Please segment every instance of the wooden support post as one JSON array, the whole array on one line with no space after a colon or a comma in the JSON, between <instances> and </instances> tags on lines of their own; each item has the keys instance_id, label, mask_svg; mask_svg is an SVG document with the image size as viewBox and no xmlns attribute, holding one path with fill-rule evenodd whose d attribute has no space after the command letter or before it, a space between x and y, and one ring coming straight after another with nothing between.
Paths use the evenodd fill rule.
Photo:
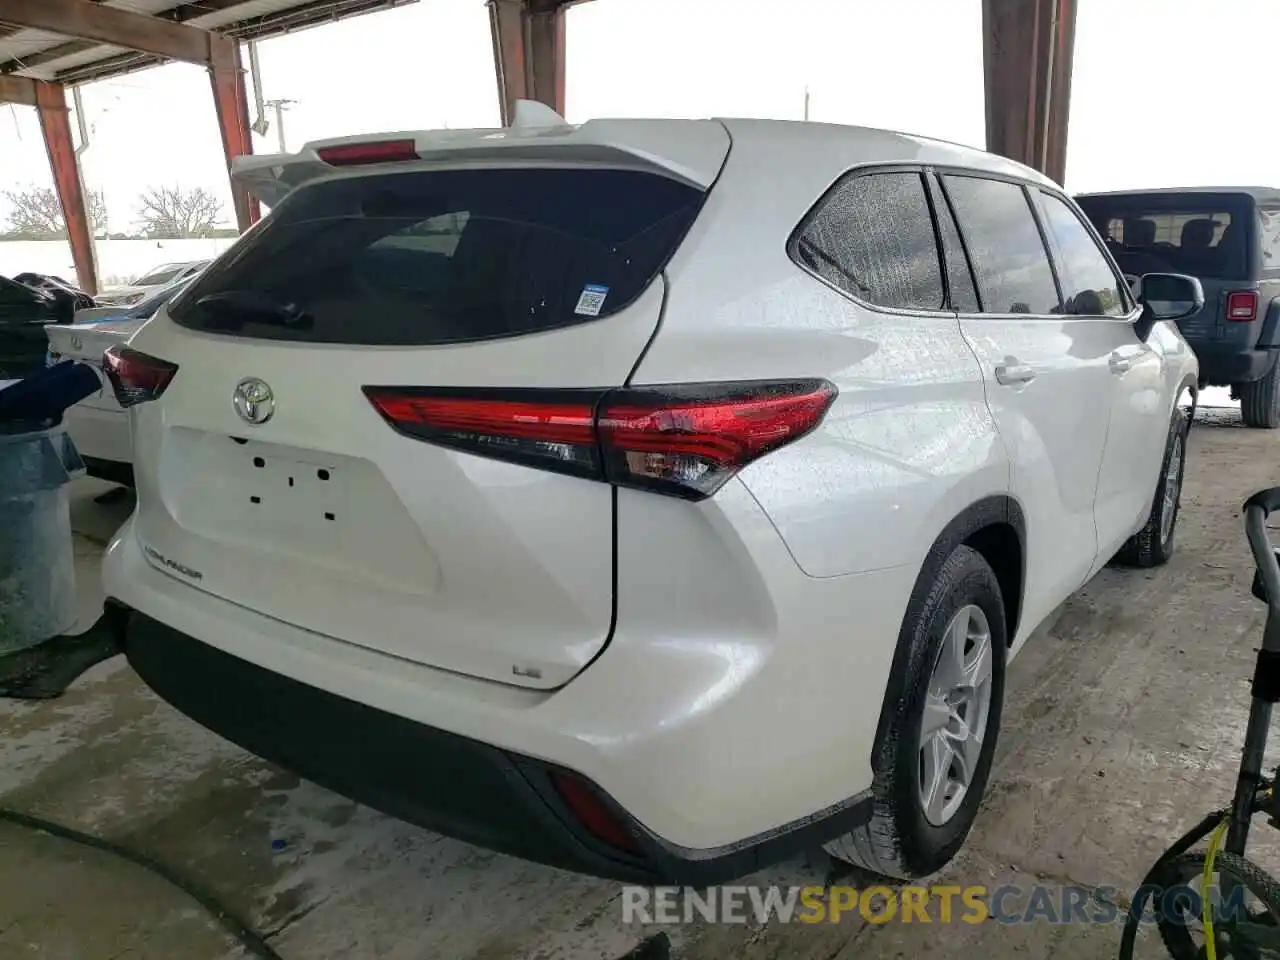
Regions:
<instances>
[{"instance_id":1,"label":"wooden support post","mask_svg":"<svg viewBox=\"0 0 1280 960\"><path fill-rule=\"evenodd\" d=\"M237 156L253 154L251 131L243 71L237 41L221 36L210 36L210 75L216 112L229 174L232 159ZM243 232L260 219L260 204L245 189L232 182L231 188L238 229Z\"/></svg>"},{"instance_id":2,"label":"wooden support post","mask_svg":"<svg viewBox=\"0 0 1280 960\"><path fill-rule=\"evenodd\" d=\"M987 149L1038 169L1060 183L1064 181L1076 12L1077 0L982 0Z\"/></svg>"},{"instance_id":3,"label":"wooden support post","mask_svg":"<svg viewBox=\"0 0 1280 960\"><path fill-rule=\"evenodd\" d=\"M531 7L525 0L488 0L502 123L507 126L511 121L515 102L521 99L541 101L563 116L565 111L565 13L567 4L554 0Z\"/></svg>"},{"instance_id":4,"label":"wooden support post","mask_svg":"<svg viewBox=\"0 0 1280 960\"><path fill-rule=\"evenodd\" d=\"M67 232L79 286L92 295L99 291L91 224L87 212L86 200L72 138L65 88L61 83L36 82L35 99L44 140Z\"/></svg>"}]
</instances>

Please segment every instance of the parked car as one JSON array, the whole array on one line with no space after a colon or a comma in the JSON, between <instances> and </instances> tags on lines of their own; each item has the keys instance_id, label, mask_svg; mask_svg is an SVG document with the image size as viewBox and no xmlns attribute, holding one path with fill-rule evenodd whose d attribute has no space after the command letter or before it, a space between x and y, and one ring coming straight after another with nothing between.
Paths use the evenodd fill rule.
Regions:
<instances>
[{"instance_id":1,"label":"parked car","mask_svg":"<svg viewBox=\"0 0 1280 960\"><path fill-rule=\"evenodd\" d=\"M20 379L40 371L44 365L46 342L44 324L70 324L77 304L92 303L82 292L37 274L21 274L26 281L0 277L0 380Z\"/></svg>"},{"instance_id":2,"label":"parked car","mask_svg":"<svg viewBox=\"0 0 1280 960\"><path fill-rule=\"evenodd\" d=\"M180 263L170 263L159 266L138 278L128 285L110 288L96 297L97 304L103 306L132 305L138 303L158 289L199 273L211 261L202 260Z\"/></svg>"},{"instance_id":3,"label":"parked car","mask_svg":"<svg viewBox=\"0 0 1280 960\"><path fill-rule=\"evenodd\" d=\"M70 303L74 311L94 306L93 297L61 277L28 272L16 275L13 279L17 282L49 293L61 301Z\"/></svg>"},{"instance_id":4,"label":"parked car","mask_svg":"<svg viewBox=\"0 0 1280 960\"><path fill-rule=\"evenodd\" d=\"M1162 270L1194 275L1200 279L1207 299L1202 310L1180 322L1181 332L1200 358L1202 385L1230 386L1232 397L1240 400L1243 419L1248 426L1266 428L1280 427L1280 247L1280 188L1203 187L1088 194L1076 199L1102 235L1124 272L1133 275Z\"/></svg>"},{"instance_id":5,"label":"parked car","mask_svg":"<svg viewBox=\"0 0 1280 960\"><path fill-rule=\"evenodd\" d=\"M882 874L913 878L940 869L961 847L985 790L1001 716L1007 662L1051 611L1114 557L1145 567L1165 562L1173 548L1197 362L1172 321L1197 309L1201 288L1192 277L1148 275L1138 302L1087 220L1054 183L1022 165L970 149L881 130L767 121L602 120L571 126L339 139L237 163L236 174L273 212L104 362L119 400L131 409L139 504L104 558L106 595L126 609L127 657L145 682L189 716L256 753L399 817L502 851L605 876L701 883L746 873L812 843Z\"/></svg>"},{"instance_id":6,"label":"parked car","mask_svg":"<svg viewBox=\"0 0 1280 960\"><path fill-rule=\"evenodd\" d=\"M109 346L125 343L162 306L195 278L187 277L157 290L132 307L95 307L77 311L72 324L45 326L48 350L46 363L50 366L68 359L84 362L102 374L101 357ZM67 409L63 418L68 432L82 457L88 475L128 486L133 484L130 426L126 410L116 401L113 391L105 382L102 390Z\"/></svg>"}]
</instances>

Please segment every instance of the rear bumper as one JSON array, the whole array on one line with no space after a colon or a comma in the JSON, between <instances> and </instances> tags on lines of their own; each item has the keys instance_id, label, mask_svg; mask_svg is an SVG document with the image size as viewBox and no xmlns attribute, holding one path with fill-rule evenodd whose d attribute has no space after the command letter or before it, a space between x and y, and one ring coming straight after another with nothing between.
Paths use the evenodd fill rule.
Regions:
<instances>
[{"instance_id":1,"label":"rear bumper","mask_svg":"<svg viewBox=\"0 0 1280 960\"><path fill-rule=\"evenodd\" d=\"M1205 383L1224 386L1237 383L1250 382L1260 379L1269 372L1280 351L1244 349L1238 347L1191 343L1199 361L1201 377Z\"/></svg>"},{"instance_id":2,"label":"rear bumper","mask_svg":"<svg viewBox=\"0 0 1280 960\"><path fill-rule=\"evenodd\" d=\"M348 700L241 660L134 611L128 617L123 644L131 666L156 693L189 717L248 750L350 798L401 819L494 850L562 868L621 880L705 885L740 876L867 821L871 799L859 798L826 816L726 850L682 851L648 832L615 801L594 787L598 799L636 840L635 852L618 851L587 832L557 793L550 776L557 767Z\"/></svg>"},{"instance_id":3,"label":"rear bumper","mask_svg":"<svg viewBox=\"0 0 1280 960\"><path fill-rule=\"evenodd\" d=\"M917 570L904 567L822 579L803 576L771 526L756 525L754 597L770 617L761 629L753 612L670 586L672 574L620 580L617 624L609 647L571 682L554 690L529 689L452 673L272 619L199 589L200 571L164 572L159 564L184 561L182 556L147 561L131 518L110 545L102 567L106 595L233 665L291 690L308 689L300 715L358 712L370 730L360 742L396 741L401 763L416 765L429 750L401 730L418 729L435 742L476 744L476 766L509 765L522 774L510 802L529 805L530 771L568 770L597 785L641 844L641 857L583 856L567 841L554 844L559 853L533 848L469 803L457 818L416 774L366 768L367 758L334 751L313 759L303 751L325 720L306 719L295 733L263 704L295 696L235 697L234 714L208 714L194 692L171 678L198 677L202 688L243 689L207 682L214 669L138 667L161 694L211 728L322 783L411 821L521 855L594 873L702 883L735 876L842 834L868 817L875 733L897 633ZM519 823L564 822L540 808L522 812ZM689 577L706 591L727 589L704 572ZM720 495L747 501L746 489L729 485ZM659 506L689 527L678 503ZM618 563L627 571L634 558L622 549ZM738 585L743 569L721 571Z\"/></svg>"}]
</instances>

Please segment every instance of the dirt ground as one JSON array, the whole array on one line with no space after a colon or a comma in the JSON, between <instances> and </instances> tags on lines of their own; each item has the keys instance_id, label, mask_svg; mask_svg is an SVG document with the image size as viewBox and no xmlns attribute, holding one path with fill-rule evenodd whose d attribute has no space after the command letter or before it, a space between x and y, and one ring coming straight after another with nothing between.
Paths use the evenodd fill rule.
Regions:
<instances>
[{"instance_id":1,"label":"dirt ground","mask_svg":"<svg viewBox=\"0 0 1280 960\"><path fill-rule=\"evenodd\" d=\"M248 756L158 702L119 659L95 667L60 700L32 704L0 701L0 806L35 814L129 845L184 873L250 922L285 960L361 957L466 960L618 958L641 946L643 957L662 957L661 933L679 960L1062 957L1080 960L1115 957L1120 929L1115 924L866 923L853 914L837 925L693 923L659 927L623 923L620 885L579 877L486 852L383 817ZM1263 613L1248 593L1251 570L1239 505L1253 490L1280 482L1280 434L1243 429L1235 409L1202 410L1191 432L1177 555L1167 567L1150 573L1107 568L1064 607L1052 628L1030 642L1009 670L1008 701L993 782L974 834L939 883L1132 889L1159 852L1186 827L1229 797L1248 704L1248 680ZM190 958L200 960L244 955L193 901L131 864L42 835L0 823L0 958ZM127 512L129 504L98 505L89 498L103 488L82 484L74 507L88 611L92 609L97 546ZM742 881L805 886L839 877L817 850ZM1276 845L1263 842L1257 857L1280 870ZM1153 935L1147 934L1139 956L1163 956Z\"/></svg>"}]
</instances>

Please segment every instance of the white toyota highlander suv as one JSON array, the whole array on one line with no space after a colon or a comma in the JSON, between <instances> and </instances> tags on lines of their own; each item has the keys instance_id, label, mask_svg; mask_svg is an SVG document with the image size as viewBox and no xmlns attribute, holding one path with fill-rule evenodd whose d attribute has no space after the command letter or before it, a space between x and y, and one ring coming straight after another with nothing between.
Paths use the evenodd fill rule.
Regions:
<instances>
[{"instance_id":1,"label":"white toyota highlander suv","mask_svg":"<svg viewBox=\"0 0 1280 960\"><path fill-rule=\"evenodd\" d=\"M104 576L135 671L176 708L251 751L393 815L502 851L608 877L702 883L742 874L812 844L889 876L928 875L955 855L972 823L993 761L1007 661L1050 612L1114 557L1144 566L1171 554L1198 363L1170 321L1196 309L1197 281L1171 274L1144 277L1140 304L1074 203L1038 172L972 149L882 130L755 120L598 120L575 126L526 105L513 129L411 133L317 142L292 155L245 159L236 173L273 211L103 363L132 419L138 509L108 549Z\"/></svg>"}]
</instances>

